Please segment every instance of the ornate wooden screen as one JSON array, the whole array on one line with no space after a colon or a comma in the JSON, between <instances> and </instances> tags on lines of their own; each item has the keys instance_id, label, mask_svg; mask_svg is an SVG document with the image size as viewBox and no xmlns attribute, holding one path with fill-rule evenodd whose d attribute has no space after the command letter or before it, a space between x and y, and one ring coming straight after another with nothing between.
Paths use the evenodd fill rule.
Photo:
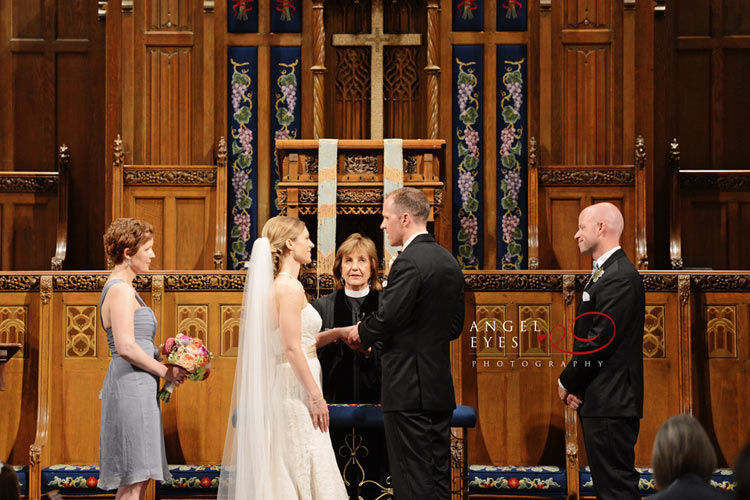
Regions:
<instances>
[{"instance_id":1,"label":"ornate wooden screen","mask_svg":"<svg viewBox=\"0 0 750 500\"><path fill-rule=\"evenodd\" d=\"M217 146L217 165L125 165L125 154L122 141L119 137L115 140L113 170L113 199L112 212L114 217L136 217L150 222L155 227L155 239L154 250L157 256L152 262L152 269L184 269L188 270L221 269L226 266L227 182L226 164L227 154L225 139L221 137Z\"/></svg>"}]
</instances>

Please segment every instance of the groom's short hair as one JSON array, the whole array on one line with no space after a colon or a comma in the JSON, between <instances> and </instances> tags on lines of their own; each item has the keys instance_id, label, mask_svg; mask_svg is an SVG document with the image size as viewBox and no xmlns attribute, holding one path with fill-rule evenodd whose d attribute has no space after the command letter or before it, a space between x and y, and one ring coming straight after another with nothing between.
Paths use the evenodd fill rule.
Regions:
<instances>
[{"instance_id":1,"label":"groom's short hair","mask_svg":"<svg viewBox=\"0 0 750 500\"><path fill-rule=\"evenodd\" d=\"M429 202L425 194L420 190L409 187L403 187L390 193L386 198L391 198L397 210L402 213L408 213L412 218L421 223L426 223L430 212L430 207Z\"/></svg>"}]
</instances>

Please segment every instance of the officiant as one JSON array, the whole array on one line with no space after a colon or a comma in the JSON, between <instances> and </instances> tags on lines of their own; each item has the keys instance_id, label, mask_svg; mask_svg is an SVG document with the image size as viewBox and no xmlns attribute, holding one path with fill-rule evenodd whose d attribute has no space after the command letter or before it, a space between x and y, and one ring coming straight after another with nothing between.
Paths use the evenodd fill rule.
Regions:
<instances>
[{"instance_id":1,"label":"officiant","mask_svg":"<svg viewBox=\"0 0 750 500\"><path fill-rule=\"evenodd\" d=\"M382 288L378 279L379 266L376 247L372 239L355 232L343 242L336 252L333 270L336 291L310 303L319 313L323 319L322 328L326 329L353 325L378 309L380 292ZM346 343L339 341L325 346L318 350L318 357L321 364L323 377L323 394L328 404L343 403L367 403L380 404L381 387L380 344L376 345L368 352L364 353L352 350Z\"/></svg>"}]
</instances>

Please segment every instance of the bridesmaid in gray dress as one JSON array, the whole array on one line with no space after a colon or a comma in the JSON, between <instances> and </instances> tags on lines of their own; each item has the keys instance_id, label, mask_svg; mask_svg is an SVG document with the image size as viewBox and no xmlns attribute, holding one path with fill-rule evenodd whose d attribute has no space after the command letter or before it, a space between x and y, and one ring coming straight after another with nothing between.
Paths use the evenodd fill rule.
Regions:
<instances>
[{"instance_id":1,"label":"bridesmaid in gray dress","mask_svg":"<svg viewBox=\"0 0 750 500\"><path fill-rule=\"evenodd\" d=\"M148 271L151 260L155 257L153 250L153 228L149 223L125 218L113 221L104 237L105 251L114 267L102 291L100 302L101 320L106 332L112 358L100 395L102 402L100 441L100 476L98 487L107 490L117 489L116 500L136 500L140 498L149 479L164 481L171 477L167 465L161 416L157 396L159 377L178 384L188 375L182 368L161 364L159 355L153 341L157 326L154 313L137 294L132 284L138 273Z\"/></svg>"}]
</instances>

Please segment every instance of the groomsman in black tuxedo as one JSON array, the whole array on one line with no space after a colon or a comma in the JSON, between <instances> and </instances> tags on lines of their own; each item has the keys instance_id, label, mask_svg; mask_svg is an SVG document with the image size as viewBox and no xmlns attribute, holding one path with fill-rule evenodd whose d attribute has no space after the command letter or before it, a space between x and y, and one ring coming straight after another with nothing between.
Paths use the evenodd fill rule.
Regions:
<instances>
[{"instance_id":1,"label":"groomsman in black tuxedo","mask_svg":"<svg viewBox=\"0 0 750 500\"><path fill-rule=\"evenodd\" d=\"M601 500L640 500L638 489L639 476L634 466L635 446L643 413L643 357L642 350L645 309L645 295L641 277L618 243L624 227L623 214L611 203L598 203L584 209L579 215L578 230L575 236L581 253L591 255L594 260L594 269L584 289L575 326L574 356L560 375L558 392L563 402L579 412L585 445L597 498Z\"/></svg>"},{"instance_id":2,"label":"groomsman in black tuxedo","mask_svg":"<svg viewBox=\"0 0 750 500\"><path fill-rule=\"evenodd\" d=\"M395 500L446 500L450 498L450 422L455 402L450 360L450 341L457 338L462 331L464 319L464 280L456 259L427 233L426 224L429 213L429 204L423 192L412 188L402 188L391 193L384 202L381 229L385 230L391 246L401 246L402 250L392 265L377 311L352 328L349 341L354 345L361 342L361 348L366 349L377 341L382 341L382 406L389 461Z\"/></svg>"}]
</instances>

